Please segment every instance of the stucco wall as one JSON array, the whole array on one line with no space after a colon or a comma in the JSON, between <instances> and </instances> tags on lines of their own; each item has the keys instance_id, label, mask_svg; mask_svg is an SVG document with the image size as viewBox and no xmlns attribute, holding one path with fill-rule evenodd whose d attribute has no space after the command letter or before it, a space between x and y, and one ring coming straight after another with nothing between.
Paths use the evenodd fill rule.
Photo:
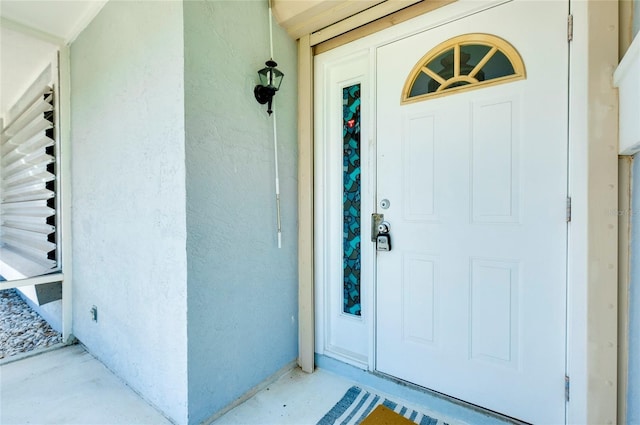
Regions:
<instances>
[{"instance_id":1,"label":"stucco wall","mask_svg":"<svg viewBox=\"0 0 640 425\"><path fill-rule=\"evenodd\" d=\"M178 423L185 423L187 415L186 230L185 200L183 30L181 2L159 2L110 1L71 46L71 88L73 268L74 279L73 308L74 333L89 350L144 397ZM88 312L94 304L98 309L98 322L92 322Z\"/></svg>"},{"instance_id":2,"label":"stucco wall","mask_svg":"<svg viewBox=\"0 0 640 425\"><path fill-rule=\"evenodd\" d=\"M185 55L185 105L187 184L187 210L189 377L189 423L197 423L229 404L269 376L297 358L297 332L296 113L296 44L274 23L275 58L285 75L283 84L275 99L279 133L279 152L283 237L283 249L277 249L272 129L265 107L254 100L253 89L257 81L257 72L269 58L269 38L267 1L189 1L184 3Z\"/></svg>"}]
</instances>

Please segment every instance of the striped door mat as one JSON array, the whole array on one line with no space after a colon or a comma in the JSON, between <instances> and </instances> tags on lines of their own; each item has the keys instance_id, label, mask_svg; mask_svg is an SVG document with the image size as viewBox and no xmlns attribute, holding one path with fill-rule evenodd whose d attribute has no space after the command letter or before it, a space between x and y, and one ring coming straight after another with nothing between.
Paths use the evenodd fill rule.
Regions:
<instances>
[{"instance_id":1,"label":"striped door mat","mask_svg":"<svg viewBox=\"0 0 640 425\"><path fill-rule=\"evenodd\" d=\"M416 424L423 425L459 425L438 417L432 413L428 415L404 406L384 397L364 390L358 387L354 386L349 389L338 403L319 421L317 425L410 425Z\"/></svg>"}]
</instances>

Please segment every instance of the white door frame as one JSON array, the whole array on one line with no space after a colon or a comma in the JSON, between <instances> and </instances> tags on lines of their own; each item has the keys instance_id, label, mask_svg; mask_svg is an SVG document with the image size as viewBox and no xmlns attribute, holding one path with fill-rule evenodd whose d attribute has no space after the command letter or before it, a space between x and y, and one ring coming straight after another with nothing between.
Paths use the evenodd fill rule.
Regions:
<instances>
[{"instance_id":1,"label":"white door frame","mask_svg":"<svg viewBox=\"0 0 640 425\"><path fill-rule=\"evenodd\" d=\"M315 129L315 167L316 172L315 185L315 281L319 282L315 291L316 323L316 352L320 354L329 353L335 358L363 369L373 370L374 366L371 343L375 335L374 305L373 286L375 271L375 250L369 240L370 213L375 212L375 144L373 140L375 133L373 90L374 80L371 71L373 66L371 49L367 47L353 50L346 56L339 54L324 67L316 62L316 70L320 67L327 72L320 72L315 82L316 93L324 92L324 96L316 96L315 111L329 111ZM342 100L340 89L354 84L361 84L361 131L360 136L361 182L361 296L362 316L355 316L343 313L341 308L342 290L335 285L330 286L319 284L326 281L337 282L342 280L342 192L337 190L342 187L342 143L329 145L323 142L330 137L335 142L342 131ZM351 47L347 44L341 50Z\"/></svg>"},{"instance_id":2,"label":"white door frame","mask_svg":"<svg viewBox=\"0 0 640 425\"><path fill-rule=\"evenodd\" d=\"M613 70L617 64L618 20L618 1L582 1L570 3L573 19L573 39L570 46L569 191L572 198L572 216L568 241L568 327L567 368L571 381L567 423L616 423L617 339L617 215L610 213L617 209L617 94L612 85ZM299 211L300 363L305 371L313 371L314 310L313 297L314 277L313 238L314 220L312 198L314 176L312 170L314 146L313 137L313 48L310 35L299 39L299 180L300 206ZM468 2L460 1L445 8L460 7ZM414 22L410 21L402 29L405 33ZM429 13L435 19L442 9ZM323 171L315 170L317 179Z\"/></svg>"}]
</instances>

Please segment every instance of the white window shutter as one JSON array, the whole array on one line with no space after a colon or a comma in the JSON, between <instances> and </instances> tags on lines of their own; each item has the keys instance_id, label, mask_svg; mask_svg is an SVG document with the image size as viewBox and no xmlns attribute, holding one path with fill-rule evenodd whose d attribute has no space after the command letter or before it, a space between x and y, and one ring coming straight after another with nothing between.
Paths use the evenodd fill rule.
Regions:
<instances>
[{"instance_id":1,"label":"white window shutter","mask_svg":"<svg viewBox=\"0 0 640 425\"><path fill-rule=\"evenodd\" d=\"M2 261L26 277L49 273L58 267L58 252L56 244L56 149L54 125L54 96L53 89L47 85L35 98L9 125L2 129L0 137L0 247L2 254Z\"/></svg>"}]
</instances>

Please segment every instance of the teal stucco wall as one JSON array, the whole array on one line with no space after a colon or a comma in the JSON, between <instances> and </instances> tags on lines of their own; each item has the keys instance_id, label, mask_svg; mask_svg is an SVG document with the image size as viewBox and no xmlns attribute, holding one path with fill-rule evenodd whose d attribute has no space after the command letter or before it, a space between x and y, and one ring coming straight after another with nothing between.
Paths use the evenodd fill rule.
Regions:
<instances>
[{"instance_id":1,"label":"teal stucco wall","mask_svg":"<svg viewBox=\"0 0 640 425\"><path fill-rule=\"evenodd\" d=\"M73 314L74 334L92 353L133 388L178 424L187 421L187 343L186 244L184 122L183 20L181 3L158 1L110 1L71 45L71 133L73 264ZM98 322L92 321L88 312L94 304L98 309Z\"/></svg>"},{"instance_id":2,"label":"teal stucco wall","mask_svg":"<svg viewBox=\"0 0 640 425\"><path fill-rule=\"evenodd\" d=\"M184 1L186 170L187 211L189 423L195 424L207 418L297 358L297 212L296 43L274 22L274 58L285 75L281 89L275 97L279 143L279 156L283 238L281 250L277 248L272 119L266 114L266 105L259 105L254 98L253 89L257 82L257 72L269 58L269 34L267 1L222 1Z\"/></svg>"},{"instance_id":3,"label":"teal stucco wall","mask_svg":"<svg viewBox=\"0 0 640 425\"><path fill-rule=\"evenodd\" d=\"M272 119L253 97L258 71L270 57L267 1L109 2L71 46L73 231L75 334L93 354L176 423L201 423L297 358L297 215L296 43L274 24L275 57L286 78L274 102L278 120L280 180L283 241L281 250L277 246ZM87 311L97 305L99 322L92 322Z\"/></svg>"}]
</instances>

